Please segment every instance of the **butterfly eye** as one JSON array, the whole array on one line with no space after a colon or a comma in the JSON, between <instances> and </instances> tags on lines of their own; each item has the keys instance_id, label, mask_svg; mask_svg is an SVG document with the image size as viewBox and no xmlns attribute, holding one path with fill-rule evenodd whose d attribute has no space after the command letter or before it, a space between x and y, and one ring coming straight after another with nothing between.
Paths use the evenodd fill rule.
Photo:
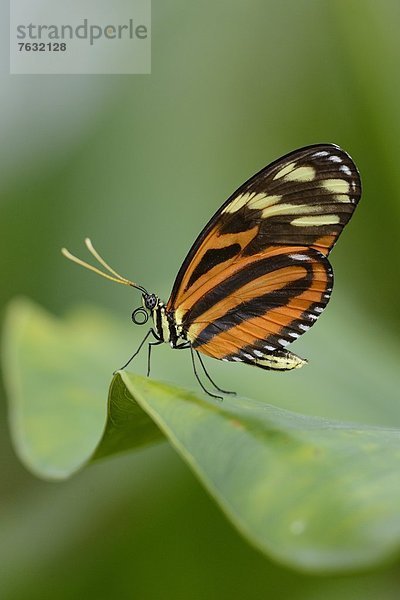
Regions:
<instances>
[{"instance_id":1,"label":"butterfly eye","mask_svg":"<svg viewBox=\"0 0 400 600\"><path fill-rule=\"evenodd\" d=\"M136 309L135 309L132 314L132 320L135 324L139 325L143 325L144 324L148 321L149 317L148 313L144 308L140 307Z\"/></svg>"},{"instance_id":2,"label":"butterfly eye","mask_svg":"<svg viewBox=\"0 0 400 600\"><path fill-rule=\"evenodd\" d=\"M143 295L143 301L144 305L148 310L152 310L156 307L158 303L158 299L156 295L154 294L149 294L147 293Z\"/></svg>"}]
</instances>

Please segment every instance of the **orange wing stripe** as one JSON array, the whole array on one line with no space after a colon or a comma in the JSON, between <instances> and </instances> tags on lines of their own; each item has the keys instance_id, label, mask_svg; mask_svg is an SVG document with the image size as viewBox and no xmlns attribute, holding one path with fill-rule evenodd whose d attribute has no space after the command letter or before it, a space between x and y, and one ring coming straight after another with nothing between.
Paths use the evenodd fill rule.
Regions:
<instances>
[{"instance_id":1,"label":"orange wing stripe","mask_svg":"<svg viewBox=\"0 0 400 600\"><path fill-rule=\"evenodd\" d=\"M212 277L215 284L226 277L225 272L235 261L236 257L221 263L210 269L193 283L187 291L186 290L192 275L208 247L214 249L224 248L235 244L239 244L241 249L245 248L258 234L258 226L238 234L227 234L220 236L217 228L212 230L204 241L200 251L197 253L183 277L179 289L179 307L183 305L184 301L188 302L191 298L190 305L197 301L201 294L201 289ZM170 299L167 304L167 310L171 310ZM244 263L241 262L241 268Z\"/></svg>"},{"instance_id":2,"label":"orange wing stripe","mask_svg":"<svg viewBox=\"0 0 400 600\"><path fill-rule=\"evenodd\" d=\"M189 329L188 336L192 343L196 342L196 349L207 355L220 359L232 354L237 354L243 347L253 345L263 339L266 345L270 336L280 337L285 331L290 330L293 323L298 321L302 314L308 310L310 306L317 303L326 305L327 301L325 295L328 283L328 272L318 263L313 263L313 270L314 278L309 288L293 298L286 305L275 308L267 308L263 316L257 316L243 321L234 327L224 330L223 329L209 341L203 344L201 342L201 332L207 323L193 323ZM309 321L308 326L313 325ZM296 331L295 326L292 331Z\"/></svg>"}]
</instances>

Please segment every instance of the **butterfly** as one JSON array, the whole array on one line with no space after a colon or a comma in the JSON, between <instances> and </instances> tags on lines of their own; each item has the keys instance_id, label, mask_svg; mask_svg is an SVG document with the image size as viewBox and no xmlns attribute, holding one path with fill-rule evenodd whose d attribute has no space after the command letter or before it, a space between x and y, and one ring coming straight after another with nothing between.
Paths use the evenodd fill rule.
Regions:
<instances>
[{"instance_id":1,"label":"butterfly","mask_svg":"<svg viewBox=\"0 0 400 600\"><path fill-rule=\"evenodd\" d=\"M188 253L176 277L169 300L165 303L144 288L120 275L106 263L94 248L90 240L86 239L87 248L108 273L81 260L64 248L62 252L67 258L113 281L136 288L142 292L142 306L131 313L135 324L143 324L152 316L153 325L137 350L123 368L135 357L150 336L155 339L148 345L148 375L152 346L165 342L175 349L190 348L195 375L203 389L212 396L198 377L194 356L198 357L206 375L217 390L225 392L215 384L205 369L201 354L224 361L244 363L268 370L284 371L300 368L307 362L286 348L315 324L329 301L333 285L333 272L328 256L344 227L350 219L361 196L361 182L357 167L347 153L335 144L316 144L296 150L276 160L257 173L237 189L216 212L198 236Z\"/></svg>"}]
</instances>

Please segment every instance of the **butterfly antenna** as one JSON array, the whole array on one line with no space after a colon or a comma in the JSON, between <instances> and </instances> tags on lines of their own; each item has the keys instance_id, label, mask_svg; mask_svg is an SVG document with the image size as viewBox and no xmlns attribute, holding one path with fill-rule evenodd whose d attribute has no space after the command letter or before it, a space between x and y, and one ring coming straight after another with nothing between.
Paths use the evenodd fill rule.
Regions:
<instances>
[{"instance_id":1,"label":"butterfly antenna","mask_svg":"<svg viewBox=\"0 0 400 600\"><path fill-rule=\"evenodd\" d=\"M129 281L124 277L122 276L111 267L106 262L95 249L89 237L85 238L85 244L89 251L104 268L110 272L116 277L121 280Z\"/></svg>"},{"instance_id":2,"label":"butterfly antenna","mask_svg":"<svg viewBox=\"0 0 400 600\"><path fill-rule=\"evenodd\" d=\"M124 277L117 272L111 267L108 264L95 249L90 239L86 237L85 241L85 245L97 261L108 271L113 275L111 275L86 262L69 252L66 248L62 248L61 251L64 256L73 262L87 269L92 271L105 278L118 283L136 288L144 293L148 293L144 288Z\"/></svg>"}]
</instances>

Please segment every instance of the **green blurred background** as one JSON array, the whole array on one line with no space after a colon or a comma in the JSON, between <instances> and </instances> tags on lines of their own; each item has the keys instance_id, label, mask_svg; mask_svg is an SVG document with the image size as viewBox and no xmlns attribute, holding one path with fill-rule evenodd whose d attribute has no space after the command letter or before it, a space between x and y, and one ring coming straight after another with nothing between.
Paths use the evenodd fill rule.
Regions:
<instances>
[{"instance_id":1,"label":"green blurred background","mask_svg":"<svg viewBox=\"0 0 400 600\"><path fill-rule=\"evenodd\" d=\"M300 412L371 423L400 425L397 386L389 382L399 354L399 263L397 244L400 218L399 119L400 93L400 4L395 0L315 0L190 2L152 0L152 74L148 76L10 76L3 51L0 125L2 134L0 169L1 306L18 294L27 295L59 315L77 303L95 303L125 319L134 350L144 332L129 321L132 309L139 305L140 296L68 264L59 254L61 245L84 256L82 240L87 234L117 270L167 299L175 275L188 248L209 217L234 189L268 162L297 147L318 142L336 142L351 154L361 171L364 191L362 202L332 256L337 281L331 304L316 328L294 346L311 364L297 374L272 375L241 366L208 362L217 380L245 394ZM358 574L323 577L297 573L268 561L239 537L168 444L100 463L63 484L42 483L26 472L13 453L7 429L5 399L2 391L1 417L0 596L7 599L68 598L203 599L247 598L308 599L399 598L400 583L397 564ZM153 377L195 387L188 355L157 347L153 359ZM3 41L7 39L8 8L1 5ZM110 367L110 373L128 358L121 353ZM143 374L146 361L141 357L133 368Z\"/></svg>"}]
</instances>

